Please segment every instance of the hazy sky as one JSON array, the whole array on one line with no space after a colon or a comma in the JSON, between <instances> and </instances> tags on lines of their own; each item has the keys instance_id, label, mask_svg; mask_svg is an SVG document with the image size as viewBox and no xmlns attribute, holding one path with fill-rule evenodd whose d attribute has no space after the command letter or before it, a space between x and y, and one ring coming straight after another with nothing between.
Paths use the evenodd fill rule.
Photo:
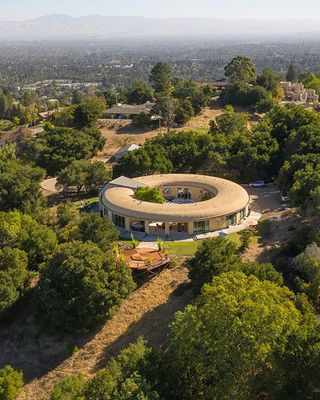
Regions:
<instances>
[{"instance_id":1,"label":"hazy sky","mask_svg":"<svg viewBox=\"0 0 320 400\"><path fill-rule=\"evenodd\" d=\"M75 16L79 16L91 14L108 15L128 15L159 17L200 17L223 18L301 18L320 19L320 0L204 0L0 0L0 20L21 20L51 14L66 14Z\"/></svg>"}]
</instances>

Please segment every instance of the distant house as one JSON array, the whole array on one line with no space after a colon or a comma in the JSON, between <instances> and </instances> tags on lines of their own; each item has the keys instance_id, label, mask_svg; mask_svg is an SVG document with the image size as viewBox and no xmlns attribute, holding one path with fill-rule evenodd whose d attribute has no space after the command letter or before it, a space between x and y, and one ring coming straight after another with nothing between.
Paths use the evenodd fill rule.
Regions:
<instances>
[{"instance_id":1,"label":"distant house","mask_svg":"<svg viewBox=\"0 0 320 400\"><path fill-rule=\"evenodd\" d=\"M146 104L136 105L129 105L120 103L115 106L108 109L103 113L104 118L110 119L131 119L135 116L139 115L142 113L149 114L154 106L156 104L149 102L144 103Z\"/></svg>"},{"instance_id":2,"label":"distant house","mask_svg":"<svg viewBox=\"0 0 320 400\"><path fill-rule=\"evenodd\" d=\"M221 90L225 90L226 88L229 84L229 82L227 80L223 79L222 80L218 80L213 82L211 85L216 89Z\"/></svg>"},{"instance_id":3,"label":"distant house","mask_svg":"<svg viewBox=\"0 0 320 400\"><path fill-rule=\"evenodd\" d=\"M114 161L119 161L123 156L129 152L131 152L140 149L140 146L136 144L129 144L121 148L115 153L113 157L116 160Z\"/></svg>"},{"instance_id":4,"label":"distant house","mask_svg":"<svg viewBox=\"0 0 320 400\"><path fill-rule=\"evenodd\" d=\"M286 81L284 82L280 82L281 87L284 91L285 97L287 101L294 102L300 102L304 103L309 102L317 103L319 101L319 97L314 89L306 89L302 83L294 83Z\"/></svg>"}]
</instances>

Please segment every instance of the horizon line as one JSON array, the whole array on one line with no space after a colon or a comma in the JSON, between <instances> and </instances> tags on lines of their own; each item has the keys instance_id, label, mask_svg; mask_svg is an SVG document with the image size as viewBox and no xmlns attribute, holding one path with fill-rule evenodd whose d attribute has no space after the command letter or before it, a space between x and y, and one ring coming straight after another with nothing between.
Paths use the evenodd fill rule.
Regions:
<instances>
[{"instance_id":1,"label":"horizon line","mask_svg":"<svg viewBox=\"0 0 320 400\"><path fill-rule=\"evenodd\" d=\"M23 22L32 21L48 17L67 17L77 19L89 17L116 18L131 18L150 19L159 20L168 19L172 20L176 19L185 20L190 19L194 20L198 19L203 20L212 20L235 21L266 21L270 22L293 21L291 22L300 21L307 21L320 22L320 18L267 18L255 17L239 18L217 17L195 16L168 16L158 17L154 16L132 15L113 15L91 14L87 14L78 16L74 15L66 14L53 13L51 14L46 14L38 16L31 17L23 19L0 19L0 23L7 22Z\"/></svg>"}]
</instances>

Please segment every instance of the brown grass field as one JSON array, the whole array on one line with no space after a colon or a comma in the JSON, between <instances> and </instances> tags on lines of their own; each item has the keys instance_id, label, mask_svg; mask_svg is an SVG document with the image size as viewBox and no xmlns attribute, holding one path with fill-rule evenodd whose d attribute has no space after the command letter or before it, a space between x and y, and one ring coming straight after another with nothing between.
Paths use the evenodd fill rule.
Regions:
<instances>
[{"instance_id":1,"label":"brown grass field","mask_svg":"<svg viewBox=\"0 0 320 400\"><path fill-rule=\"evenodd\" d=\"M165 132L165 128L151 130L147 131L133 127L130 120L99 120L98 125L107 142L105 147L97 157L97 158L107 162L118 149L128 144L143 144L146 140ZM221 114L223 110L217 106L213 105L212 106L206 107L201 114L193 118L184 126L174 129L175 132L195 130L198 131L207 131L209 128L210 121Z\"/></svg>"},{"instance_id":2,"label":"brown grass field","mask_svg":"<svg viewBox=\"0 0 320 400\"><path fill-rule=\"evenodd\" d=\"M180 266L173 269L167 269L134 292L131 297L124 302L112 318L103 326L101 330L87 340L85 344L74 354L63 360L50 370L46 364L41 365L41 360L55 356L55 350L60 351L61 344L57 342L55 348L53 340L48 339L47 347L30 349L19 346L19 341L23 340L25 334L32 335L32 328L27 332L11 332L11 335L1 342L1 351L7 348L15 349L11 357L17 356L14 365L19 366L19 360L28 369L28 359L30 366L37 361L38 375L26 384L17 400L43 400L47 398L54 386L63 376L81 373L89 377L94 375L96 371L104 367L109 359L114 356L140 336L144 336L153 347L160 348L166 342L168 326L176 311L181 310L193 300L191 289L186 285L188 281L186 267ZM34 336L39 335L38 331ZM41 352L48 352L42 355Z\"/></svg>"}]
</instances>

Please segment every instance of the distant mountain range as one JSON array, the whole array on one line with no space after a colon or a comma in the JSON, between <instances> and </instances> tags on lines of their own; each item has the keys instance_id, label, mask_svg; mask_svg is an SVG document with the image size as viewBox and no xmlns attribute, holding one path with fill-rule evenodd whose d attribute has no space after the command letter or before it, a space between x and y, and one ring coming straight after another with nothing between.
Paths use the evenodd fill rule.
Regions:
<instances>
[{"instance_id":1,"label":"distant mountain range","mask_svg":"<svg viewBox=\"0 0 320 400\"><path fill-rule=\"evenodd\" d=\"M320 37L320 25L318 20L228 20L204 18L164 18L160 19L137 17L111 17L94 15L81 17L74 17L63 15L51 15L24 21L6 21L0 22L0 41L21 40L56 40L95 39L100 40L117 38L122 39L130 38L173 37L218 36L233 37L258 35L259 36L269 36L308 35Z\"/></svg>"}]
</instances>

